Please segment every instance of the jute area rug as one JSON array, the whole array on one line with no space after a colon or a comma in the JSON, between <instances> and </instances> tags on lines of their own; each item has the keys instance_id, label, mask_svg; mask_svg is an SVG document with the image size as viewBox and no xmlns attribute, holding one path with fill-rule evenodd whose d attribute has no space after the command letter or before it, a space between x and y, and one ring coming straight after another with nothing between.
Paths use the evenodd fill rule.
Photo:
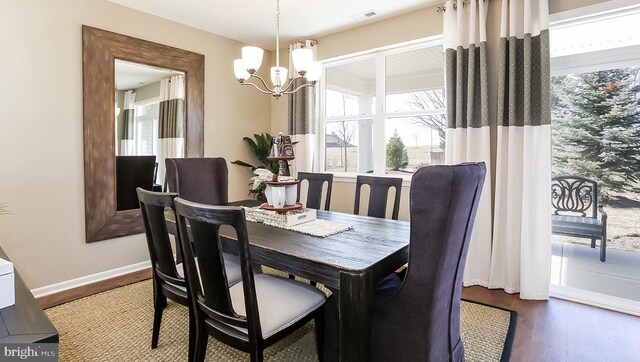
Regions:
<instances>
[{"instance_id":1,"label":"jute area rug","mask_svg":"<svg viewBox=\"0 0 640 362\"><path fill-rule=\"evenodd\" d=\"M60 361L186 361L188 352L188 317L187 308L170 301L163 315L158 348L150 349L153 314L151 279L66 303L46 310L47 314L60 333ZM467 361L500 361L504 350L507 359L511 347L505 348L505 342L510 345L511 312L470 302L463 301L461 308L461 330ZM317 361L314 325L310 322L288 337L267 349L265 353L265 361L301 362ZM248 361L250 356L209 337L206 361L225 362Z\"/></svg>"}]
</instances>

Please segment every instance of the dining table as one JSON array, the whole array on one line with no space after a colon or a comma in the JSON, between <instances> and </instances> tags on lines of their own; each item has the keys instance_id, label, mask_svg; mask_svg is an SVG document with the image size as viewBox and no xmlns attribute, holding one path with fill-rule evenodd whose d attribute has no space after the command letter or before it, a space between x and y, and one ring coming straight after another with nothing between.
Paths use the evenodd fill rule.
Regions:
<instances>
[{"instance_id":1,"label":"dining table","mask_svg":"<svg viewBox=\"0 0 640 362\"><path fill-rule=\"evenodd\" d=\"M318 237L257 222L247 222L251 258L253 263L276 269L324 285L330 290L335 301L335 311L330 314L338 319L334 321L325 321L325 324L335 323L337 335L336 342L337 355L333 359L325 352L326 359L353 362L370 360L371 342L371 315L375 288L379 281L403 265L408 262L410 228L408 222L363 216L330 211L317 210L317 218L351 225L351 229L325 237ZM238 251L235 232L231 229L221 228L220 233L224 250L233 253ZM165 213L169 233L175 235L177 231L174 214L171 210ZM257 207L260 203L254 200L243 200L226 204L230 206Z\"/></svg>"}]
</instances>

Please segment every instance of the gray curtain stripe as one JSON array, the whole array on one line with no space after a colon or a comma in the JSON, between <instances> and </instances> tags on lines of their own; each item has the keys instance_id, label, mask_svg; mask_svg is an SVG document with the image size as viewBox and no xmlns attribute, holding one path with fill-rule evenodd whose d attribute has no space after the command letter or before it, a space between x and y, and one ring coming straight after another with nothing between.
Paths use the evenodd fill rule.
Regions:
<instances>
[{"instance_id":1,"label":"gray curtain stripe","mask_svg":"<svg viewBox=\"0 0 640 362\"><path fill-rule=\"evenodd\" d=\"M532 36L526 33L523 39L513 37L500 39L500 46L498 88L500 93L498 100L497 124L503 126L534 126L547 125L551 123L550 99L550 76L549 35L548 30L543 30L538 36Z\"/></svg>"},{"instance_id":2,"label":"gray curtain stripe","mask_svg":"<svg viewBox=\"0 0 640 362\"><path fill-rule=\"evenodd\" d=\"M478 128L490 125L488 107L488 83L486 57L487 55L486 42L482 42L479 46L471 45L467 48L460 46L456 49L445 49L445 63L447 102L447 128Z\"/></svg>"},{"instance_id":3,"label":"gray curtain stripe","mask_svg":"<svg viewBox=\"0 0 640 362\"><path fill-rule=\"evenodd\" d=\"M134 119L135 113L134 109L123 109L122 125L123 129L122 136L122 140L130 140L134 139Z\"/></svg>"},{"instance_id":4,"label":"gray curtain stripe","mask_svg":"<svg viewBox=\"0 0 640 362\"><path fill-rule=\"evenodd\" d=\"M159 105L159 122L158 137L159 139L168 138L183 138L184 130L184 99L179 98L163 101L161 101Z\"/></svg>"},{"instance_id":5,"label":"gray curtain stripe","mask_svg":"<svg viewBox=\"0 0 640 362\"><path fill-rule=\"evenodd\" d=\"M288 100L288 134L292 135L299 134L315 134L315 108L316 104L315 99L315 89L317 88L306 87L295 93L289 95ZM304 79L299 79L294 81L293 90L304 83Z\"/></svg>"}]
</instances>

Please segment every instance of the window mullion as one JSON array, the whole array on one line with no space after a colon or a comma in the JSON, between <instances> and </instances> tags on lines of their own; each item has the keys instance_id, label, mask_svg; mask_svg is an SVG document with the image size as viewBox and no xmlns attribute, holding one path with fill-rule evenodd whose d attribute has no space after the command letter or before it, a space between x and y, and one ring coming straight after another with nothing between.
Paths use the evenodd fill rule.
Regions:
<instances>
[{"instance_id":1,"label":"window mullion","mask_svg":"<svg viewBox=\"0 0 640 362\"><path fill-rule=\"evenodd\" d=\"M385 92L385 56L382 52L376 53L376 99L373 130L373 148L374 170L374 174L385 174L385 144L384 140L385 120L384 115L386 111Z\"/></svg>"}]
</instances>

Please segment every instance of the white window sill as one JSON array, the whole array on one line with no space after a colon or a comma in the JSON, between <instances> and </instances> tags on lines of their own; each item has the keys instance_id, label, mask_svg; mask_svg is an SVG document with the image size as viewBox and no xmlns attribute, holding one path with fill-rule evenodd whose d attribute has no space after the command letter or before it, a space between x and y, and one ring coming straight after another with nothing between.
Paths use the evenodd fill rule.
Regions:
<instances>
[{"instance_id":1,"label":"white window sill","mask_svg":"<svg viewBox=\"0 0 640 362\"><path fill-rule=\"evenodd\" d=\"M334 173L334 182L345 183L356 183L356 179L359 174L353 173ZM411 179L412 175L408 176L388 175L387 177L399 177L403 178L403 187L409 187L411 184ZM363 175L377 177L386 177L380 175L372 174L361 174Z\"/></svg>"}]
</instances>

